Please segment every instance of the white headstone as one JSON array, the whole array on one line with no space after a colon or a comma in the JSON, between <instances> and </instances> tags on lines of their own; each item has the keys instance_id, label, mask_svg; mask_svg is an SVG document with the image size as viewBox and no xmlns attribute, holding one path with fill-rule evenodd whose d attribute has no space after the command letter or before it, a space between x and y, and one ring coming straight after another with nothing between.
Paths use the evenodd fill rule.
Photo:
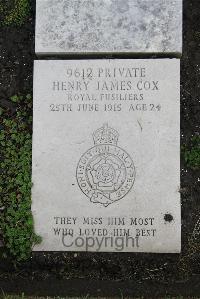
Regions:
<instances>
[{"instance_id":1,"label":"white headstone","mask_svg":"<svg viewBox=\"0 0 200 299\"><path fill-rule=\"evenodd\" d=\"M43 54L104 53L149 53L153 52L162 53L182 53L182 0L78 0L36 0L37 5L36 18L36 38L35 42L36 46L35 50L37 54Z\"/></svg>"},{"instance_id":2,"label":"white headstone","mask_svg":"<svg viewBox=\"0 0 200 299\"><path fill-rule=\"evenodd\" d=\"M149 60L83 60L35 61L34 74L33 152L32 175L33 186L32 193L32 207L36 231L43 239L42 243L34 247L34 250L61 251L82 251L167 252L179 252L181 245L181 230L179 180L180 170L179 161L180 149L179 138L180 134L179 103L180 94L179 69L180 59L151 59Z\"/></svg>"}]
</instances>

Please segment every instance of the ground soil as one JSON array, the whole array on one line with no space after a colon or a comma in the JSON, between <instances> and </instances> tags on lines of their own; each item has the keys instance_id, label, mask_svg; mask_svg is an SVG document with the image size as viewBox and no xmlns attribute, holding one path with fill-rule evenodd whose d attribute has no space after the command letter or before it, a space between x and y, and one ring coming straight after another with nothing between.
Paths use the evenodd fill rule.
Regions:
<instances>
[{"instance_id":1,"label":"ground soil","mask_svg":"<svg viewBox=\"0 0 200 299\"><path fill-rule=\"evenodd\" d=\"M35 253L30 260L15 267L10 261L0 260L0 287L6 292L25 292L25 294L48 295L106 295L115 296L138 295L148 298L169 294L174 295L200 295L200 252L189 245L189 239L200 216L200 197L199 170L192 170L186 166L182 158L181 165L181 185L182 215L182 254L137 254L115 253ZM32 92L33 60L38 58L34 55L34 1L32 2L32 15L23 26L19 28L10 27L0 29L0 99L2 107L8 107L11 113L15 111L15 107L8 98L16 94L26 94ZM183 55L181 61L181 141L182 145L187 144L193 134L200 132L200 79L200 0L184 0L184 14Z\"/></svg>"}]
</instances>

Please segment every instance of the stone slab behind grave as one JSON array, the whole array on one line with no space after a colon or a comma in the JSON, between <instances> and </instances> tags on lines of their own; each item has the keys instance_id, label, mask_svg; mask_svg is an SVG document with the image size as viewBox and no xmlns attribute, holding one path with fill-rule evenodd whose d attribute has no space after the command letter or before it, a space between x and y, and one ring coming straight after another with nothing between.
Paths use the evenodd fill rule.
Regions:
<instances>
[{"instance_id":1,"label":"stone slab behind grave","mask_svg":"<svg viewBox=\"0 0 200 299\"><path fill-rule=\"evenodd\" d=\"M69 54L80 53L84 54L91 53L168 53L181 54L182 50L182 0L105 0L101 1L97 0L37 0L35 50L37 54Z\"/></svg>"},{"instance_id":2,"label":"stone slab behind grave","mask_svg":"<svg viewBox=\"0 0 200 299\"><path fill-rule=\"evenodd\" d=\"M42 236L43 240L41 244L34 247L34 251L66 251L155 252L179 252L181 247L181 229L179 180L180 170L179 162L180 150L180 120L179 116L180 80L179 59L150 59L148 60L83 60L35 61L34 72L34 111L33 118L32 209L34 217L36 233Z\"/></svg>"}]
</instances>

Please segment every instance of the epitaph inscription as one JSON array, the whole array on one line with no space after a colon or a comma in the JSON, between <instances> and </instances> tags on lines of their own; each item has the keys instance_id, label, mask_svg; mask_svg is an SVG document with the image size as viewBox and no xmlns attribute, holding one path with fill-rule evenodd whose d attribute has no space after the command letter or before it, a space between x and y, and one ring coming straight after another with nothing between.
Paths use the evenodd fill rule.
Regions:
<instances>
[{"instance_id":1,"label":"epitaph inscription","mask_svg":"<svg viewBox=\"0 0 200 299\"><path fill-rule=\"evenodd\" d=\"M158 252L179 252L181 244L179 177L180 172L179 159L180 150L179 141L180 130L179 107L179 59L138 60L85 60L35 61L34 72L33 152L32 175L33 186L32 191L32 207L36 232L43 238L42 243L34 247L35 251L45 250L50 251L63 251ZM170 215L170 221L166 220L166 215Z\"/></svg>"}]
</instances>

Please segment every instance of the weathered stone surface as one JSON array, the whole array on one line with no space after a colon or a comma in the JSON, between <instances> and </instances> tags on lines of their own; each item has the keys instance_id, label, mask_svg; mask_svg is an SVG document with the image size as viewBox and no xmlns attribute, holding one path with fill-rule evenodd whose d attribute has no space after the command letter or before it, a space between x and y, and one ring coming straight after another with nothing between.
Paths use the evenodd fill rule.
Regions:
<instances>
[{"instance_id":1,"label":"weathered stone surface","mask_svg":"<svg viewBox=\"0 0 200 299\"><path fill-rule=\"evenodd\" d=\"M181 244L181 233L179 181L180 170L179 161L180 148L179 143L180 130L179 107L179 88L180 84L179 59L161 59L156 60L105 60L35 61L34 80L33 150L32 197L33 203L32 207L36 232L43 237L43 242L33 250L64 251L113 251L146 252L179 252Z\"/></svg>"},{"instance_id":2,"label":"weathered stone surface","mask_svg":"<svg viewBox=\"0 0 200 299\"><path fill-rule=\"evenodd\" d=\"M182 0L105 0L101 1L97 0L37 0L36 27L36 54L57 54L80 53L108 53L112 52L137 53L148 53L152 52L169 53L182 53Z\"/></svg>"}]
</instances>

